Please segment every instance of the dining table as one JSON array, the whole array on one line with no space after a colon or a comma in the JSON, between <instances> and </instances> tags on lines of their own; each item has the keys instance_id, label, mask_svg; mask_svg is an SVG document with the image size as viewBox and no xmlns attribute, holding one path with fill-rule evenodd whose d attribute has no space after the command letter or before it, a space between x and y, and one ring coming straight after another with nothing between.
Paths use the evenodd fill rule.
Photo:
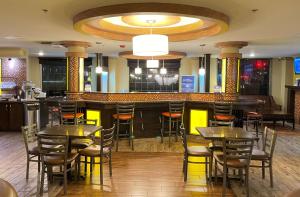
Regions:
<instances>
[{"instance_id":1,"label":"dining table","mask_svg":"<svg viewBox=\"0 0 300 197\"><path fill-rule=\"evenodd\" d=\"M226 138L245 139L256 139L258 138L251 133L252 132L248 132L239 127L196 127L196 129L203 138L209 140L213 140L220 141Z\"/></svg>"}]
</instances>

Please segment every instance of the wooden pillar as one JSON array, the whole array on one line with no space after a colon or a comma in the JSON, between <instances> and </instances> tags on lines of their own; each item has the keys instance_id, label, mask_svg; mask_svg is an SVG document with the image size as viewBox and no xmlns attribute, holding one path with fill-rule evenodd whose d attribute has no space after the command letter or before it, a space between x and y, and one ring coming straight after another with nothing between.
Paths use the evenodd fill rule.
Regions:
<instances>
[{"instance_id":1,"label":"wooden pillar","mask_svg":"<svg viewBox=\"0 0 300 197\"><path fill-rule=\"evenodd\" d=\"M225 79L225 83L221 83L226 87L222 87L223 92L224 91L225 95L224 100L236 100L238 96L239 70L238 65L239 67L239 60L240 60L242 56L243 55L239 53L239 49L243 47L248 45L248 43L247 42L237 41L232 41L228 42L221 42L216 44L216 46L220 48L221 50L220 58L222 59L222 81L224 82Z\"/></svg>"},{"instance_id":2,"label":"wooden pillar","mask_svg":"<svg viewBox=\"0 0 300 197\"><path fill-rule=\"evenodd\" d=\"M86 48L90 46L90 44L86 42L76 41L65 41L61 42L61 44L69 49L66 53L67 61L67 95L68 99L78 99L80 92L84 91L84 62L84 58L88 56L86 52Z\"/></svg>"}]
</instances>

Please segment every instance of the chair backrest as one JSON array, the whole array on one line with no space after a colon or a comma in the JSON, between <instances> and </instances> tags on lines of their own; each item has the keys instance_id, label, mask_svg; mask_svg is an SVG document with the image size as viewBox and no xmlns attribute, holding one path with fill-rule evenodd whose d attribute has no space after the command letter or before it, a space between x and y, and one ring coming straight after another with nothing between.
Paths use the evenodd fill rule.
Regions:
<instances>
[{"instance_id":1,"label":"chair backrest","mask_svg":"<svg viewBox=\"0 0 300 197\"><path fill-rule=\"evenodd\" d=\"M34 124L30 125L21 127L22 131L23 139L24 139L25 147L27 154L28 154L30 147L31 146L37 146L37 139L38 129L36 124Z\"/></svg>"},{"instance_id":2,"label":"chair backrest","mask_svg":"<svg viewBox=\"0 0 300 197\"><path fill-rule=\"evenodd\" d=\"M114 139L115 125L114 123L113 127L112 127L108 129L102 129L101 132L101 145L100 143L101 147L101 156L103 153L103 149L107 148L111 150L114 144Z\"/></svg>"},{"instance_id":3,"label":"chair backrest","mask_svg":"<svg viewBox=\"0 0 300 197\"><path fill-rule=\"evenodd\" d=\"M54 136L38 134L38 146L40 154L42 157L42 161L44 160L44 156L59 156L63 158L64 158L64 162L66 165L67 161L68 147L69 137L67 136Z\"/></svg>"},{"instance_id":4,"label":"chair backrest","mask_svg":"<svg viewBox=\"0 0 300 197\"><path fill-rule=\"evenodd\" d=\"M228 102L215 102L214 105L214 115L232 115L232 103Z\"/></svg>"},{"instance_id":5,"label":"chair backrest","mask_svg":"<svg viewBox=\"0 0 300 197\"><path fill-rule=\"evenodd\" d=\"M225 126L229 127L233 127L234 123L233 121L221 121L209 120L209 123L210 127L217 127L221 126L225 127Z\"/></svg>"},{"instance_id":6,"label":"chair backrest","mask_svg":"<svg viewBox=\"0 0 300 197\"><path fill-rule=\"evenodd\" d=\"M135 105L134 103L118 103L116 107L117 110L117 114L127 114L125 115L131 114L133 117L134 113Z\"/></svg>"},{"instance_id":7,"label":"chair backrest","mask_svg":"<svg viewBox=\"0 0 300 197\"><path fill-rule=\"evenodd\" d=\"M277 136L277 135L276 131L267 127L266 126L263 134L262 144L263 150L264 151L272 158L274 152Z\"/></svg>"},{"instance_id":8,"label":"chair backrest","mask_svg":"<svg viewBox=\"0 0 300 197\"><path fill-rule=\"evenodd\" d=\"M183 147L185 152L187 151L187 141L186 132L183 124L181 124L180 127L180 136Z\"/></svg>"},{"instance_id":9,"label":"chair backrest","mask_svg":"<svg viewBox=\"0 0 300 197\"><path fill-rule=\"evenodd\" d=\"M60 101L59 104L61 120L62 125L63 124L76 124L76 119L77 107L77 103L73 101ZM72 118L68 118L68 122L64 117L66 114Z\"/></svg>"},{"instance_id":10,"label":"chair backrest","mask_svg":"<svg viewBox=\"0 0 300 197\"><path fill-rule=\"evenodd\" d=\"M169 102L169 112L172 113L181 113L183 116L185 103L182 101L171 101L173 102Z\"/></svg>"},{"instance_id":11,"label":"chair backrest","mask_svg":"<svg viewBox=\"0 0 300 197\"><path fill-rule=\"evenodd\" d=\"M246 166L248 169L251 160L252 152L254 141L254 139L247 139L225 138L223 141L223 148L224 164L225 164L231 160L240 160L238 159L245 160L246 162Z\"/></svg>"}]
</instances>

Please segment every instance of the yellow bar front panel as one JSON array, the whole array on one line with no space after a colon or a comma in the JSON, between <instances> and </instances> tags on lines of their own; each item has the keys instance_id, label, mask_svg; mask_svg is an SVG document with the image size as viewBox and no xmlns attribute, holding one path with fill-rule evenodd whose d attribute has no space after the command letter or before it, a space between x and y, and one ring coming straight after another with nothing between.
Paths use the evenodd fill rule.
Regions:
<instances>
[{"instance_id":1,"label":"yellow bar front panel","mask_svg":"<svg viewBox=\"0 0 300 197\"><path fill-rule=\"evenodd\" d=\"M87 109L86 112L86 119L91 120L97 120L97 126L100 126L101 124L101 111L99 110L95 110ZM95 135L98 136L100 135L98 131ZM91 124L93 122L87 122L87 124Z\"/></svg>"},{"instance_id":2,"label":"yellow bar front panel","mask_svg":"<svg viewBox=\"0 0 300 197\"><path fill-rule=\"evenodd\" d=\"M196 127L207 127L208 125L208 111L206 110L191 109L190 112L190 134L199 135L199 134L196 129Z\"/></svg>"},{"instance_id":3,"label":"yellow bar front panel","mask_svg":"<svg viewBox=\"0 0 300 197\"><path fill-rule=\"evenodd\" d=\"M222 80L221 84L222 88L221 91L224 92L225 92L226 82L226 72L227 62L225 57L223 60L222 58L222 69L221 73L222 71L221 76L222 76L221 80Z\"/></svg>"}]
</instances>

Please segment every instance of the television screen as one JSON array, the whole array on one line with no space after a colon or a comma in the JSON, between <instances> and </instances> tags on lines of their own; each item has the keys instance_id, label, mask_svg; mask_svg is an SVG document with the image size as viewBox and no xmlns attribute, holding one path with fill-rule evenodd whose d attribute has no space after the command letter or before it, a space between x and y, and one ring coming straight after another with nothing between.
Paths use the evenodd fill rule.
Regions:
<instances>
[{"instance_id":1,"label":"television screen","mask_svg":"<svg viewBox=\"0 0 300 197\"><path fill-rule=\"evenodd\" d=\"M294 60L294 70L295 74L300 74L300 57L296 58Z\"/></svg>"}]
</instances>

